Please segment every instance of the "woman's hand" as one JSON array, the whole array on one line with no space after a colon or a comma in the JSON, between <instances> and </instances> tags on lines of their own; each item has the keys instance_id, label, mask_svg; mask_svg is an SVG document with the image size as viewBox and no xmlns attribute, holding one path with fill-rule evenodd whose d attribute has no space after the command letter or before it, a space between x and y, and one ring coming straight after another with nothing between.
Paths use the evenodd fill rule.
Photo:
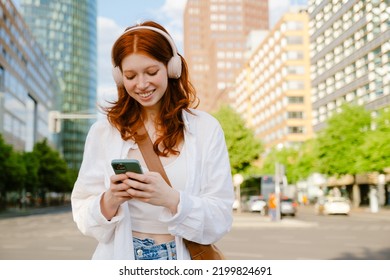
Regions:
<instances>
[{"instance_id":1,"label":"woman's hand","mask_svg":"<svg viewBox=\"0 0 390 280\"><path fill-rule=\"evenodd\" d=\"M110 177L110 187L103 195L100 203L101 207L102 214L106 217L107 220L111 220L116 214L120 205L124 202L129 200L133 197L126 191L129 189L129 186L123 182L128 179L128 176L124 174L117 174L119 175L114 175Z\"/></svg>"},{"instance_id":2,"label":"woman's hand","mask_svg":"<svg viewBox=\"0 0 390 280\"><path fill-rule=\"evenodd\" d=\"M180 199L179 192L169 186L158 172L148 172L144 174L139 174L131 172L126 173L129 179L123 181L128 187L127 192L130 196L143 202L158 206L162 206L168 208L173 215L177 213L177 208Z\"/></svg>"}]
</instances>

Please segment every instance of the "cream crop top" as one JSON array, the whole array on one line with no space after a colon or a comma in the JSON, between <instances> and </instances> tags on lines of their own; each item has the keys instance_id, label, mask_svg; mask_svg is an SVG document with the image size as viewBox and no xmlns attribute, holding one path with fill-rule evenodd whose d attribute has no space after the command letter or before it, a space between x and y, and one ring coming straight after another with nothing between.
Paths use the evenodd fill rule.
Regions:
<instances>
[{"instance_id":1,"label":"cream crop top","mask_svg":"<svg viewBox=\"0 0 390 280\"><path fill-rule=\"evenodd\" d=\"M163 210L163 206L157 206L142 202L132 198L129 202L129 208L130 214L132 218L132 230L145 233L162 234L168 234L168 228L166 224L159 221L159 216ZM173 188L177 190L183 190L185 186L187 177L186 154L184 146L181 150L180 154L175 160L164 167L164 168ZM147 167L142 166L144 172L148 171Z\"/></svg>"}]
</instances>

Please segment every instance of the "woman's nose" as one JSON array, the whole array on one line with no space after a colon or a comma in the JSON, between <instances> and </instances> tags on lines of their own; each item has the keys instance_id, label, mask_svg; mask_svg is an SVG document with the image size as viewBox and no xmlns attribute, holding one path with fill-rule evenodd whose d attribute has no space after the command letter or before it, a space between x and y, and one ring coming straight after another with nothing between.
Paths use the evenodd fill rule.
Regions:
<instances>
[{"instance_id":1,"label":"woman's nose","mask_svg":"<svg viewBox=\"0 0 390 280\"><path fill-rule=\"evenodd\" d=\"M147 88L149 83L146 77L144 76L140 76L137 82L137 86L139 89L143 89Z\"/></svg>"}]
</instances>

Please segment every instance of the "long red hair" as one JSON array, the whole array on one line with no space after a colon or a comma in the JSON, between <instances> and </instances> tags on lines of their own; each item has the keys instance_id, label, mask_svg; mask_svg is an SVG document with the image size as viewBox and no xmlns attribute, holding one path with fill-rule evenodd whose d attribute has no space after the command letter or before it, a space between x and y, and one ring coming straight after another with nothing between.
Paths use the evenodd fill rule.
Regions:
<instances>
[{"instance_id":1,"label":"long red hair","mask_svg":"<svg viewBox=\"0 0 390 280\"><path fill-rule=\"evenodd\" d=\"M198 100L193 86L189 80L188 68L186 63L182 56L180 56L182 61L182 71L179 79L168 79L168 85L167 90L161 100L161 110L159 116L157 116L157 125L158 137L154 144L154 149L159 156L167 156L170 154L178 154L176 147L184 137L184 123L182 117L182 110L188 111L191 107L195 108L198 104ZM142 29L124 33L114 44L112 50L112 56L113 64L122 70L121 65L123 59L129 55L136 53L141 53L161 62L166 65L173 55L171 46L165 37L152 30ZM143 107L127 93L123 85L117 86L118 94L118 100L110 103L112 105L103 109L107 114L109 122L119 130L121 137L125 140L131 139L136 141L147 135L139 135L135 132L143 125L142 122ZM152 21L142 23L141 26L151 26L167 32L162 26Z\"/></svg>"}]
</instances>

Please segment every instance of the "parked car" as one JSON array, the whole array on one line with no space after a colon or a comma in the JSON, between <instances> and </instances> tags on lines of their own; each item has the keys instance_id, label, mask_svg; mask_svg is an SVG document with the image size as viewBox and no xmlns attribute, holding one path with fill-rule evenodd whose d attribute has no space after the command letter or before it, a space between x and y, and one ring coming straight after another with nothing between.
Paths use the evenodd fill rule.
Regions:
<instances>
[{"instance_id":1,"label":"parked car","mask_svg":"<svg viewBox=\"0 0 390 280\"><path fill-rule=\"evenodd\" d=\"M256 212L260 212L260 214L265 215L266 215L266 208L267 204L265 200L260 196L252 196L244 203L243 207L243 211Z\"/></svg>"},{"instance_id":2,"label":"parked car","mask_svg":"<svg viewBox=\"0 0 390 280\"><path fill-rule=\"evenodd\" d=\"M251 205L250 210L252 212L259 212L263 215L267 214L266 213L266 202L264 200L260 199L253 201Z\"/></svg>"},{"instance_id":3,"label":"parked car","mask_svg":"<svg viewBox=\"0 0 390 280\"><path fill-rule=\"evenodd\" d=\"M328 197L324 198L320 198L315 205L315 212L318 214L328 214L326 215L341 214L347 215L349 214L351 209L350 202L347 198L341 197Z\"/></svg>"},{"instance_id":4,"label":"parked car","mask_svg":"<svg viewBox=\"0 0 390 280\"><path fill-rule=\"evenodd\" d=\"M283 197L280 201L280 212L282 216L290 215L291 216L295 216L297 212L297 209L298 205L294 199Z\"/></svg>"}]
</instances>

